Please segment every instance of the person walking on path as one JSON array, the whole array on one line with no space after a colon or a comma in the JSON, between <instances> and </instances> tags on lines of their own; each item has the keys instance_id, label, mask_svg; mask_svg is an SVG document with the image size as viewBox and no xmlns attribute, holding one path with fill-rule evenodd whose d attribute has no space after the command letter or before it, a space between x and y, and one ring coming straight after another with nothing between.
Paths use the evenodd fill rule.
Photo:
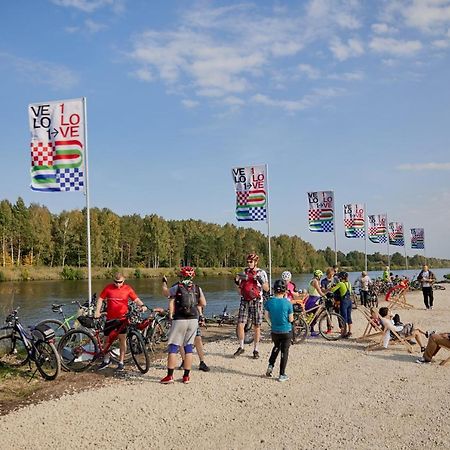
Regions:
<instances>
[{"instance_id":1,"label":"person walking on path","mask_svg":"<svg viewBox=\"0 0 450 450\"><path fill-rule=\"evenodd\" d=\"M101 292L97 301L94 318L100 318L103 302L106 302L106 318L107 322L116 319L122 319L128 311L128 300L134 301L141 307L144 312L147 309L143 303L138 297L134 290L129 285L125 284L125 279L123 274L119 272L114 275L114 282L106 286ZM118 371L124 371L124 359L126 351L126 335L127 329L117 336L119 340L119 362L117 368ZM99 370L102 370L110 365L109 353L105 357L102 363L99 367ZM113 329L108 331L108 334L105 329L105 339Z\"/></svg>"},{"instance_id":2,"label":"person walking on path","mask_svg":"<svg viewBox=\"0 0 450 450\"><path fill-rule=\"evenodd\" d=\"M271 337L274 345L269 360L266 376L271 377L278 356L281 351L279 379L280 383L289 379L286 373L286 368L288 360L289 350L292 337L292 322L294 321L293 312L293 305L285 295L287 287L284 280L276 280L274 284L274 296L268 299L265 305L265 317L271 328Z\"/></svg>"},{"instance_id":3,"label":"person walking on path","mask_svg":"<svg viewBox=\"0 0 450 450\"><path fill-rule=\"evenodd\" d=\"M243 274L238 274L235 279L235 283L241 296L236 333L239 341L239 346L234 355L236 357L244 353L245 325L250 317L252 322L254 334L254 343L253 358L258 360L259 356L258 343L259 345L261 327L263 316L263 291L269 291L269 287L267 273L263 270L257 267L259 256L254 253L250 253L247 257L247 267Z\"/></svg>"},{"instance_id":4,"label":"person walking on path","mask_svg":"<svg viewBox=\"0 0 450 450\"><path fill-rule=\"evenodd\" d=\"M433 309L434 298L433 293L433 284L436 280L434 273L430 270L427 265L423 265L423 267L417 278L417 280L421 283L424 302L425 306L427 310Z\"/></svg>"},{"instance_id":5,"label":"person walking on path","mask_svg":"<svg viewBox=\"0 0 450 450\"><path fill-rule=\"evenodd\" d=\"M362 271L361 276L359 278L359 283L360 297L361 305L367 307L369 296L369 286L372 282L370 277L369 276L366 271Z\"/></svg>"},{"instance_id":6,"label":"person walking on path","mask_svg":"<svg viewBox=\"0 0 450 450\"><path fill-rule=\"evenodd\" d=\"M200 326L204 325L203 310L199 318L199 324L194 341L194 345L199 359L199 370L206 372L210 372L210 369L204 361L205 355L203 346L201 330ZM177 286L178 282L174 284L171 288L168 287L168 281L166 276L163 276L162 283L162 294L166 297L170 297L170 289L174 288ZM182 362L179 368L183 368L184 364L185 355L184 348L180 345L180 351Z\"/></svg>"},{"instance_id":7,"label":"person walking on path","mask_svg":"<svg viewBox=\"0 0 450 450\"><path fill-rule=\"evenodd\" d=\"M181 268L180 273L181 281L169 289L169 319L173 319L168 338L167 376L159 381L163 384L170 384L174 382L173 374L176 366L177 356L180 347L183 346L185 354L184 363L184 372L182 380L184 384L190 383L190 372L192 364L192 356L195 338L199 324L199 318L203 309L206 305L206 300L200 287L193 283L193 279L195 275L195 270L191 267L187 266Z\"/></svg>"}]
</instances>

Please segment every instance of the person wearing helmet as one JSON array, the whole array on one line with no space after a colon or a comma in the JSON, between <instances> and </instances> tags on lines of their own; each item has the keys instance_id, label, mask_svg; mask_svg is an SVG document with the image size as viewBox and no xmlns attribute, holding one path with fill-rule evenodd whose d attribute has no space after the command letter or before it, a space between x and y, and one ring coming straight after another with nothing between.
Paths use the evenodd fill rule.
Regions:
<instances>
[{"instance_id":1,"label":"person wearing helmet","mask_svg":"<svg viewBox=\"0 0 450 450\"><path fill-rule=\"evenodd\" d=\"M348 280L348 272L340 272L338 275L340 282L329 291L339 294L340 302L340 313L344 320L343 328L341 330L341 335L345 338L349 338L352 334L351 330L352 326L352 316L351 318L352 311L351 288L351 284Z\"/></svg>"},{"instance_id":2,"label":"person wearing helmet","mask_svg":"<svg viewBox=\"0 0 450 450\"><path fill-rule=\"evenodd\" d=\"M236 332L239 342L239 347L234 354L235 358L244 352L245 325L249 319L251 319L254 333L254 343L253 358L258 360L259 356L258 348L260 337L260 332L263 316L263 291L269 291L269 287L267 273L263 270L257 267L259 256L254 253L247 254L247 267L242 274L238 274L235 278L235 283L239 291L241 298L238 316L238 322Z\"/></svg>"},{"instance_id":3,"label":"person wearing helmet","mask_svg":"<svg viewBox=\"0 0 450 450\"><path fill-rule=\"evenodd\" d=\"M322 289L320 285L320 281L324 273L318 269L313 272L313 279L309 282L308 289L308 293L309 295L305 303L305 310L307 314L310 309L314 313L317 306L321 298L325 296L325 294ZM314 320L310 325L311 336L315 337L320 334L314 330L315 322Z\"/></svg>"},{"instance_id":4,"label":"person wearing helmet","mask_svg":"<svg viewBox=\"0 0 450 450\"><path fill-rule=\"evenodd\" d=\"M195 275L195 270L189 266L185 266L180 269L180 281L175 284L169 289L167 286L167 279L163 276L163 294L169 296L169 318L173 319L168 338L168 347L167 376L159 381L163 384L170 384L174 382L173 372L176 366L176 355L182 346L185 354L183 362L184 373L182 381L186 384L190 382L190 372L192 364L192 356L195 339L198 334L199 324L202 320L202 313L203 309L206 305L206 300L202 290L199 286L193 283L193 279ZM199 356L202 361L202 357L199 351Z\"/></svg>"},{"instance_id":5,"label":"person wearing helmet","mask_svg":"<svg viewBox=\"0 0 450 450\"><path fill-rule=\"evenodd\" d=\"M265 317L271 328L271 333L272 341L274 345L269 360L266 376L271 377L279 353L281 353L279 378L278 379L281 383L289 379L285 372L288 360L289 350L292 337L292 323L294 320L292 303L286 298L287 284L284 280L276 280L273 288L274 296L268 299L265 305Z\"/></svg>"}]
</instances>

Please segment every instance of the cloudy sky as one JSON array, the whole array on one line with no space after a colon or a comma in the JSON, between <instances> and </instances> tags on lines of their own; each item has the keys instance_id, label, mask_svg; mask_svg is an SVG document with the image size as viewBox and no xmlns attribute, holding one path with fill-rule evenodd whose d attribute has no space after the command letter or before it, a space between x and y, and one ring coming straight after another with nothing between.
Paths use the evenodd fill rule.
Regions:
<instances>
[{"instance_id":1,"label":"cloudy sky","mask_svg":"<svg viewBox=\"0 0 450 450\"><path fill-rule=\"evenodd\" d=\"M366 203L369 214L387 213L390 220L403 222L405 228L425 227L428 256L450 257L449 225L450 221L450 0L333 0L240 2L228 1L63 0L2 2L0 18L0 91L1 95L0 150L2 157L1 198L46 204L53 212L84 206L82 194L42 194L29 190L29 137L27 107L29 103L86 96L88 107L91 205L110 208L118 213L158 214L166 218L195 218L218 223L235 222L231 167L267 162L269 171L272 234L296 234L320 248L333 244L332 235L308 232L306 191L335 190L338 246L343 251L364 249L363 241L343 237L342 203ZM385 251L385 247L369 244L368 252ZM252 224L264 232L264 224Z\"/></svg>"}]
</instances>

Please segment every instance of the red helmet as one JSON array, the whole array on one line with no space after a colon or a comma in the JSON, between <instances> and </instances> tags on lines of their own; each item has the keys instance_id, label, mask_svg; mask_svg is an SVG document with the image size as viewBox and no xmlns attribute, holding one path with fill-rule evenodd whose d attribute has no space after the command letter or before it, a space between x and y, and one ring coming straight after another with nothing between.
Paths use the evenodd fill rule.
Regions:
<instances>
[{"instance_id":1,"label":"red helmet","mask_svg":"<svg viewBox=\"0 0 450 450\"><path fill-rule=\"evenodd\" d=\"M259 256L255 253L251 253L247 255L247 262L252 261L256 263L258 262L259 258Z\"/></svg>"},{"instance_id":2,"label":"red helmet","mask_svg":"<svg viewBox=\"0 0 450 450\"><path fill-rule=\"evenodd\" d=\"M180 272L180 276L184 278L193 278L195 275L195 270L193 267L187 266L183 266L185 267L181 267Z\"/></svg>"}]
</instances>

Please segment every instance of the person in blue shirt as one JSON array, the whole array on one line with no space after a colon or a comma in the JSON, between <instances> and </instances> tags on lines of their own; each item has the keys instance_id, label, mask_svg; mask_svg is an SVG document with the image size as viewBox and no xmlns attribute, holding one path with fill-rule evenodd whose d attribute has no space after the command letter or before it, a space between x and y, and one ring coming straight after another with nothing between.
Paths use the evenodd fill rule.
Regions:
<instances>
[{"instance_id":1,"label":"person in blue shirt","mask_svg":"<svg viewBox=\"0 0 450 450\"><path fill-rule=\"evenodd\" d=\"M268 299L265 305L265 317L271 328L271 335L274 346L270 355L268 367L266 372L266 376L271 377L278 355L281 351L280 369L278 381L283 382L289 379L285 372L288 360L289 349L292 337L292 322L294 321L293 312L293 305L286 296L286 292L287 288L284 280L276 280L274 284L274 296Z\"/></svg>"}]
</instances>

